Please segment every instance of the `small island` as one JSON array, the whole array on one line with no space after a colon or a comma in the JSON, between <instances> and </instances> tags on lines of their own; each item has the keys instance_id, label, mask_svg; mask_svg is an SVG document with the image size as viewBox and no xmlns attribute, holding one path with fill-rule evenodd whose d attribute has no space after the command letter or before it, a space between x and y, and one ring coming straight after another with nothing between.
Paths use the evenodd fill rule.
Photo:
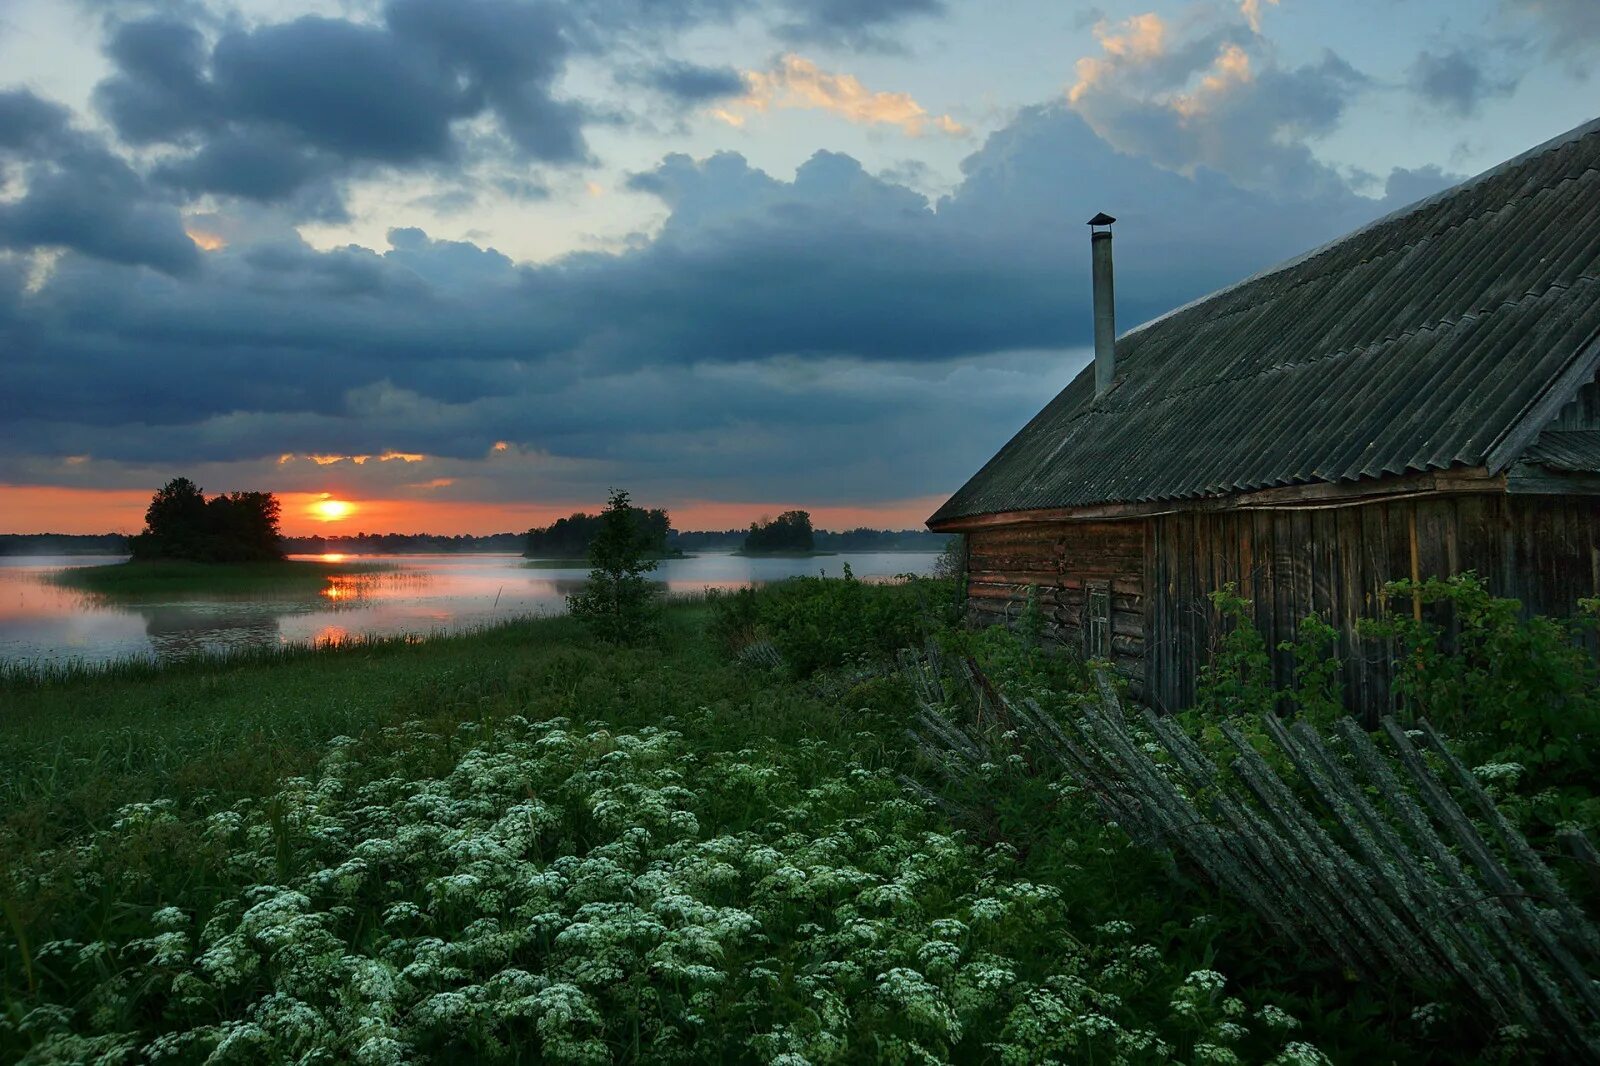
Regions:
<instances>
[{"instance_id":1,"label":"small island","mask_svg":"<svg viewBox=\"0 0 1600 1066\"><path fill-rule=\"evenodd\" d=\"M818 551L815 546L815 536L809 511L791 510L782 513L775 519L763 519L752 523L741 547L735 554L745 556L803 557L835 554L827 551Z\"/></svg>"},{"instance_id":2,"label":"small island","mask_svg":"<svg viewBox=\"0 0 1600 1066\"><path fill-rule=\"evenodd\" d=\"M371 564L352 565L286 559L279 530L281 506L274 494L265 492L232 492L207 498L200 486L181 476L168 482L152 496L143 532L126 540L131 556L126 562L61 570L50 577L54 584L110 597L133 599L181 593L318 595L332 576L382 569Z\"/></svg>"},{"instance_id":3,"label":"small island","mask_svg":"<svg viewBox=\"0 0 1600 1066\"><path fill-rule=\"evenodd\" d=\"M590 547L603 528L604 514L578 512L543 527L535 527L528 531L524 553L527 568L588 568ZM683 557L683 552L668 545L672 533L669 513L663 508L641 508L627 504L626 509L645 546L640 557L651 562Z\"/></svg>"}]
</instances>

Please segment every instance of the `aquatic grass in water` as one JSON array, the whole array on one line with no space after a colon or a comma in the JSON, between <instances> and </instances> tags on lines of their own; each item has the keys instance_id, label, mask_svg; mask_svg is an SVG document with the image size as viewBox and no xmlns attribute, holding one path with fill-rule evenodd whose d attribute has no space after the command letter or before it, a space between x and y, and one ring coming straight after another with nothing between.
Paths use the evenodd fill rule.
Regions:
<instances>
[{"instance_id":1,"label":"aquatic grass in water","mask_svg":"<svg viewBox=\"0 0 1600 1066\"><path fill-rule=\"evenodd\" d=\"M392 570L387 564L367 562L350 563L292 560L240 563L201 563L172 560L134 561L99 566L66 568L48 576L53 584L111 598L135 600L178 594L223 595L318 595L333 579Z\"/></svg>"}]
</instances>

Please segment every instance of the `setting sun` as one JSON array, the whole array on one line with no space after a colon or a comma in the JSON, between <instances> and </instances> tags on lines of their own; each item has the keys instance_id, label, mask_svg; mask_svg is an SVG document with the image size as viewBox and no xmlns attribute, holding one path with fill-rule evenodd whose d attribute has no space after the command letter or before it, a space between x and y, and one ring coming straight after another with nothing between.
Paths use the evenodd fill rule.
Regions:
<instances>
[{"instance_id":1,"label":"setting sun","mask_svg":"<svg viewBox=\"0 0 1600 1066\"><path fill-rule=\"evenodd\" d=\"M356 508L354 504L348 501L325 497L313 502L310 506L309 510L313 517L323 521L333 521L349 517L355 512Z\"/></svg>"}]
</instances>

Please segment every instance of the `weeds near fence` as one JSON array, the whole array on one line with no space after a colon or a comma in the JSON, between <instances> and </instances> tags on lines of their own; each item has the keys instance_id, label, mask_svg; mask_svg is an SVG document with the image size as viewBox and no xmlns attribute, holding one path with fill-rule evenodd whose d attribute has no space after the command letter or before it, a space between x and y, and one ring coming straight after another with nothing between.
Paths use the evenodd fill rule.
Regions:
<instances>
[{"instance_id":1,"label":"weeds near fence","mask_svg":"<svg viewBox=\"0 0 1600 1066\"><path fill-rule=\"evenodd\" d=\"M936 653L903 660L917 687L922 712L912 735L929 765L950 781L973 776L1008 758L1036 773L1057 773L1137 841L1171 854L1256 914L1287 941L1375 979L1400 974L1422 992L1468 995L1504 1027L1520 1027L1586 1061L1600 1061L1600 934L1547 865L1426 718L1410 731L1387 717L1377 741L1347 716L1321 732L1305 719L1287 725L1273 713L1218 723L1219 744L1145 708L1130 714L1106 672L1098 674L1096 690L1057 714L1030 697L1015 702L998 692L967 659L953 669ZM1582 830L1568 829L1571 850L1595 854ZM951 716L952 706L968 707L964 721ZM968 691L953 699L952 678Z\"/></svg>"}]
</instances>

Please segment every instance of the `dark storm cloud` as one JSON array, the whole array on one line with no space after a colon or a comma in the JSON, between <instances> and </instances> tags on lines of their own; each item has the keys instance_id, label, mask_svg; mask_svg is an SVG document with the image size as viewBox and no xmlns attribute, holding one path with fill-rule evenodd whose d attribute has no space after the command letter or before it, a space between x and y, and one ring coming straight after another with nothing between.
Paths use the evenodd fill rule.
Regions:
<instances>
[{"instance_id":1,"label":"dark storm cloud","mask_svg":"<svg viewBox=\"0 0 1600 1066\"><path fill-rule=\"evenodd\" d=\"M590 160L585 126L629 121L627 114L560 96L556 85L575 55L613 62L615 54L662 54L676 32L750 13L778 25L788 39L870 47L888 46L888 30L909 17L939 12L939 0L650 0L385 0L372 22L316 15L246 26L196 5L101 5L108 21L105 54L114 69L93 89L93 103L125 144L160 149L152 177L186 198L209 194L283 206L297 218L333 222L345 219L344 194L349 181L399 171L467 173L475 166L576 165ZM617 80L644 86L682 107L739 93L745 86L737 71L667 58L620 69ZM537 174L526 180L533 195L544 193L545 182Z\"/></svg>"},{"instance_id":2,"label":"dark storm cloud","mask_svg":"<svg viewBox=\"0 0 1600 1066\"><path fill-rule=\"evenodd\" d=\"M647 88L685 106L695 105L740 94L745 91L746 85L743 77L737 69L727 66L707 66L680 61L668 61L660 64L622 72L618 77L622 82Z\"/></svg>"},{"instance_id":3,"label":"dark storm cloud","mask_svg":"<svg viewBox=\"0 0 1600 1066\"><path fill-rule=\"evenodd\" d=\"M44 248L68 249L120 264L143 264L171 274L190 274L198 264L198 252L185 234L176 208L153 195L143 178L96 136L71 128L67 111L24 90L0 92L0 162L11 162L21 176L21 194L0 204L0 247L23 251Z\"/></svg>"},{"instance_id":4,"label":"dark storm cloud","mask_svg":"<svg viewBox=\"0 0 1600 1066\"><path fill-rule=\"evenodd\" d=\"M885 31L913 17L935 15L945 11L944 0L780 0L779 36L799 44L841 45L870 48L894 48L897 44Z\"/></svg>"},{"instance_id":5,"label":"dark storm cloud","mask_svg":"<svg viewBox=\"0 0 1600 1066\"><path fill-rule=\"evenodd\" d=\"M466 93L475 101L479 95L516 146L530 158L559 163L581 160L587 153L581 133L582 110L574 104L553 98L552 85L563 69L570 47L565 34L566 15L557 6L512 0L391 0L385 17L394 35L413 47L436 52L451 77L465 79Z\"/></svg>"},{"instance_id":6,"label":"dark storm cloud","mask_svg":"<svg viewBox=\"0 0 1600 1066\"><path fill-rule=\"evenodd\" d=\"M870 495L936 493L953 470L980 460L1054 391L1090 338L1086 217L1101 209L1118 215L1119 317L1130 325L1335 235L1391 207L1341 190L1297 198L1264 197L1201 168L1190 178L1111 150L1064 104L1028 109L966 161L961 186L938 203L867 172L849 155L820 152L785 181L753 168L741 155L671 156L630 183L671 210L658 237L621 254L578 253L544 265L518 266L491 249L396 228L384 253L354 246L317 252L288 232L245 238L206 256L206 269L186 280L68 255L38 291L24 294L20 272L0 273L0 316L12 315L9 391L0 395L0 454L13 472L38 456L94 452L99 460L154 464L201 454L215 460L252 461L288 450L363 454L389 447L469 460L503 439L582 471L626 469L657 487L698 485L698 495L756 498L825 482ZM1396 196L1430 191L1443 175L1410 174L1394 179ZM929 442L931 420L952 428Z\"/></svg>"},{"instance_id":7,"label":"dark storm cloud","mask_svg":"<svg viewBox=\"0 0 1600 1066\"><path fill-rule=\"evenodd\" d=\"M0 150L19 150L29 148L59 137L67 128L70 115L65 107L45 100L26 90L0 91Z\"/></svg>"},{"instance_id":8,"label":"dark storm cloud","mask_svg":"<svg viewBox=\"0 0 1600 1066\"><path fill-rule=\"evenodd\" d=\"M124 140L138 144L165 143L189 149L160 165L157 176L189 194L213 193L292 204L317 217L339 217L335 179L385 169L460 163L466 150L457 123L490 114L515 157L564 165L587 159L581 107L552 95L571 51L562 10L552 5L499 0L391 0L377 25L314 16L223 33L207 53L199 30L169 17L155 17L115 26L106 49L117 71L94 89L95 103Z\"/></svg>"},{"instance_id":9,"label":"dark storm cloud","mask_svg":"<svg viewBox=\"0 0 1600 1066\"><path fill-rule=\"evenodd\" d=\"M1484 101L1491 98L1509 96L1517 87L1518 79L1511 77L1495 77L1487 71L1484 59L1459 49L1436 54L1428 51L1420 52L1408 71L1408 82L1413 91L1425 102L1454 117L1465 118L1476 113Z\"/></svg>"},{"instance_id":10,"label":"dark storm cloud","mask_svg":"<svg viewBox=\"0 0 1600 1066\"><path fill-rule=\"evenodd\" d=\"M121 24L113 28L104 50L118 71L95 87L94 100L122 138L133 145L177 139L195 130L212 126L216 120L213 94L204 74L208 54L202 33L191 24L167 17L154 17Z\"/></svg>"}]
</instances>

